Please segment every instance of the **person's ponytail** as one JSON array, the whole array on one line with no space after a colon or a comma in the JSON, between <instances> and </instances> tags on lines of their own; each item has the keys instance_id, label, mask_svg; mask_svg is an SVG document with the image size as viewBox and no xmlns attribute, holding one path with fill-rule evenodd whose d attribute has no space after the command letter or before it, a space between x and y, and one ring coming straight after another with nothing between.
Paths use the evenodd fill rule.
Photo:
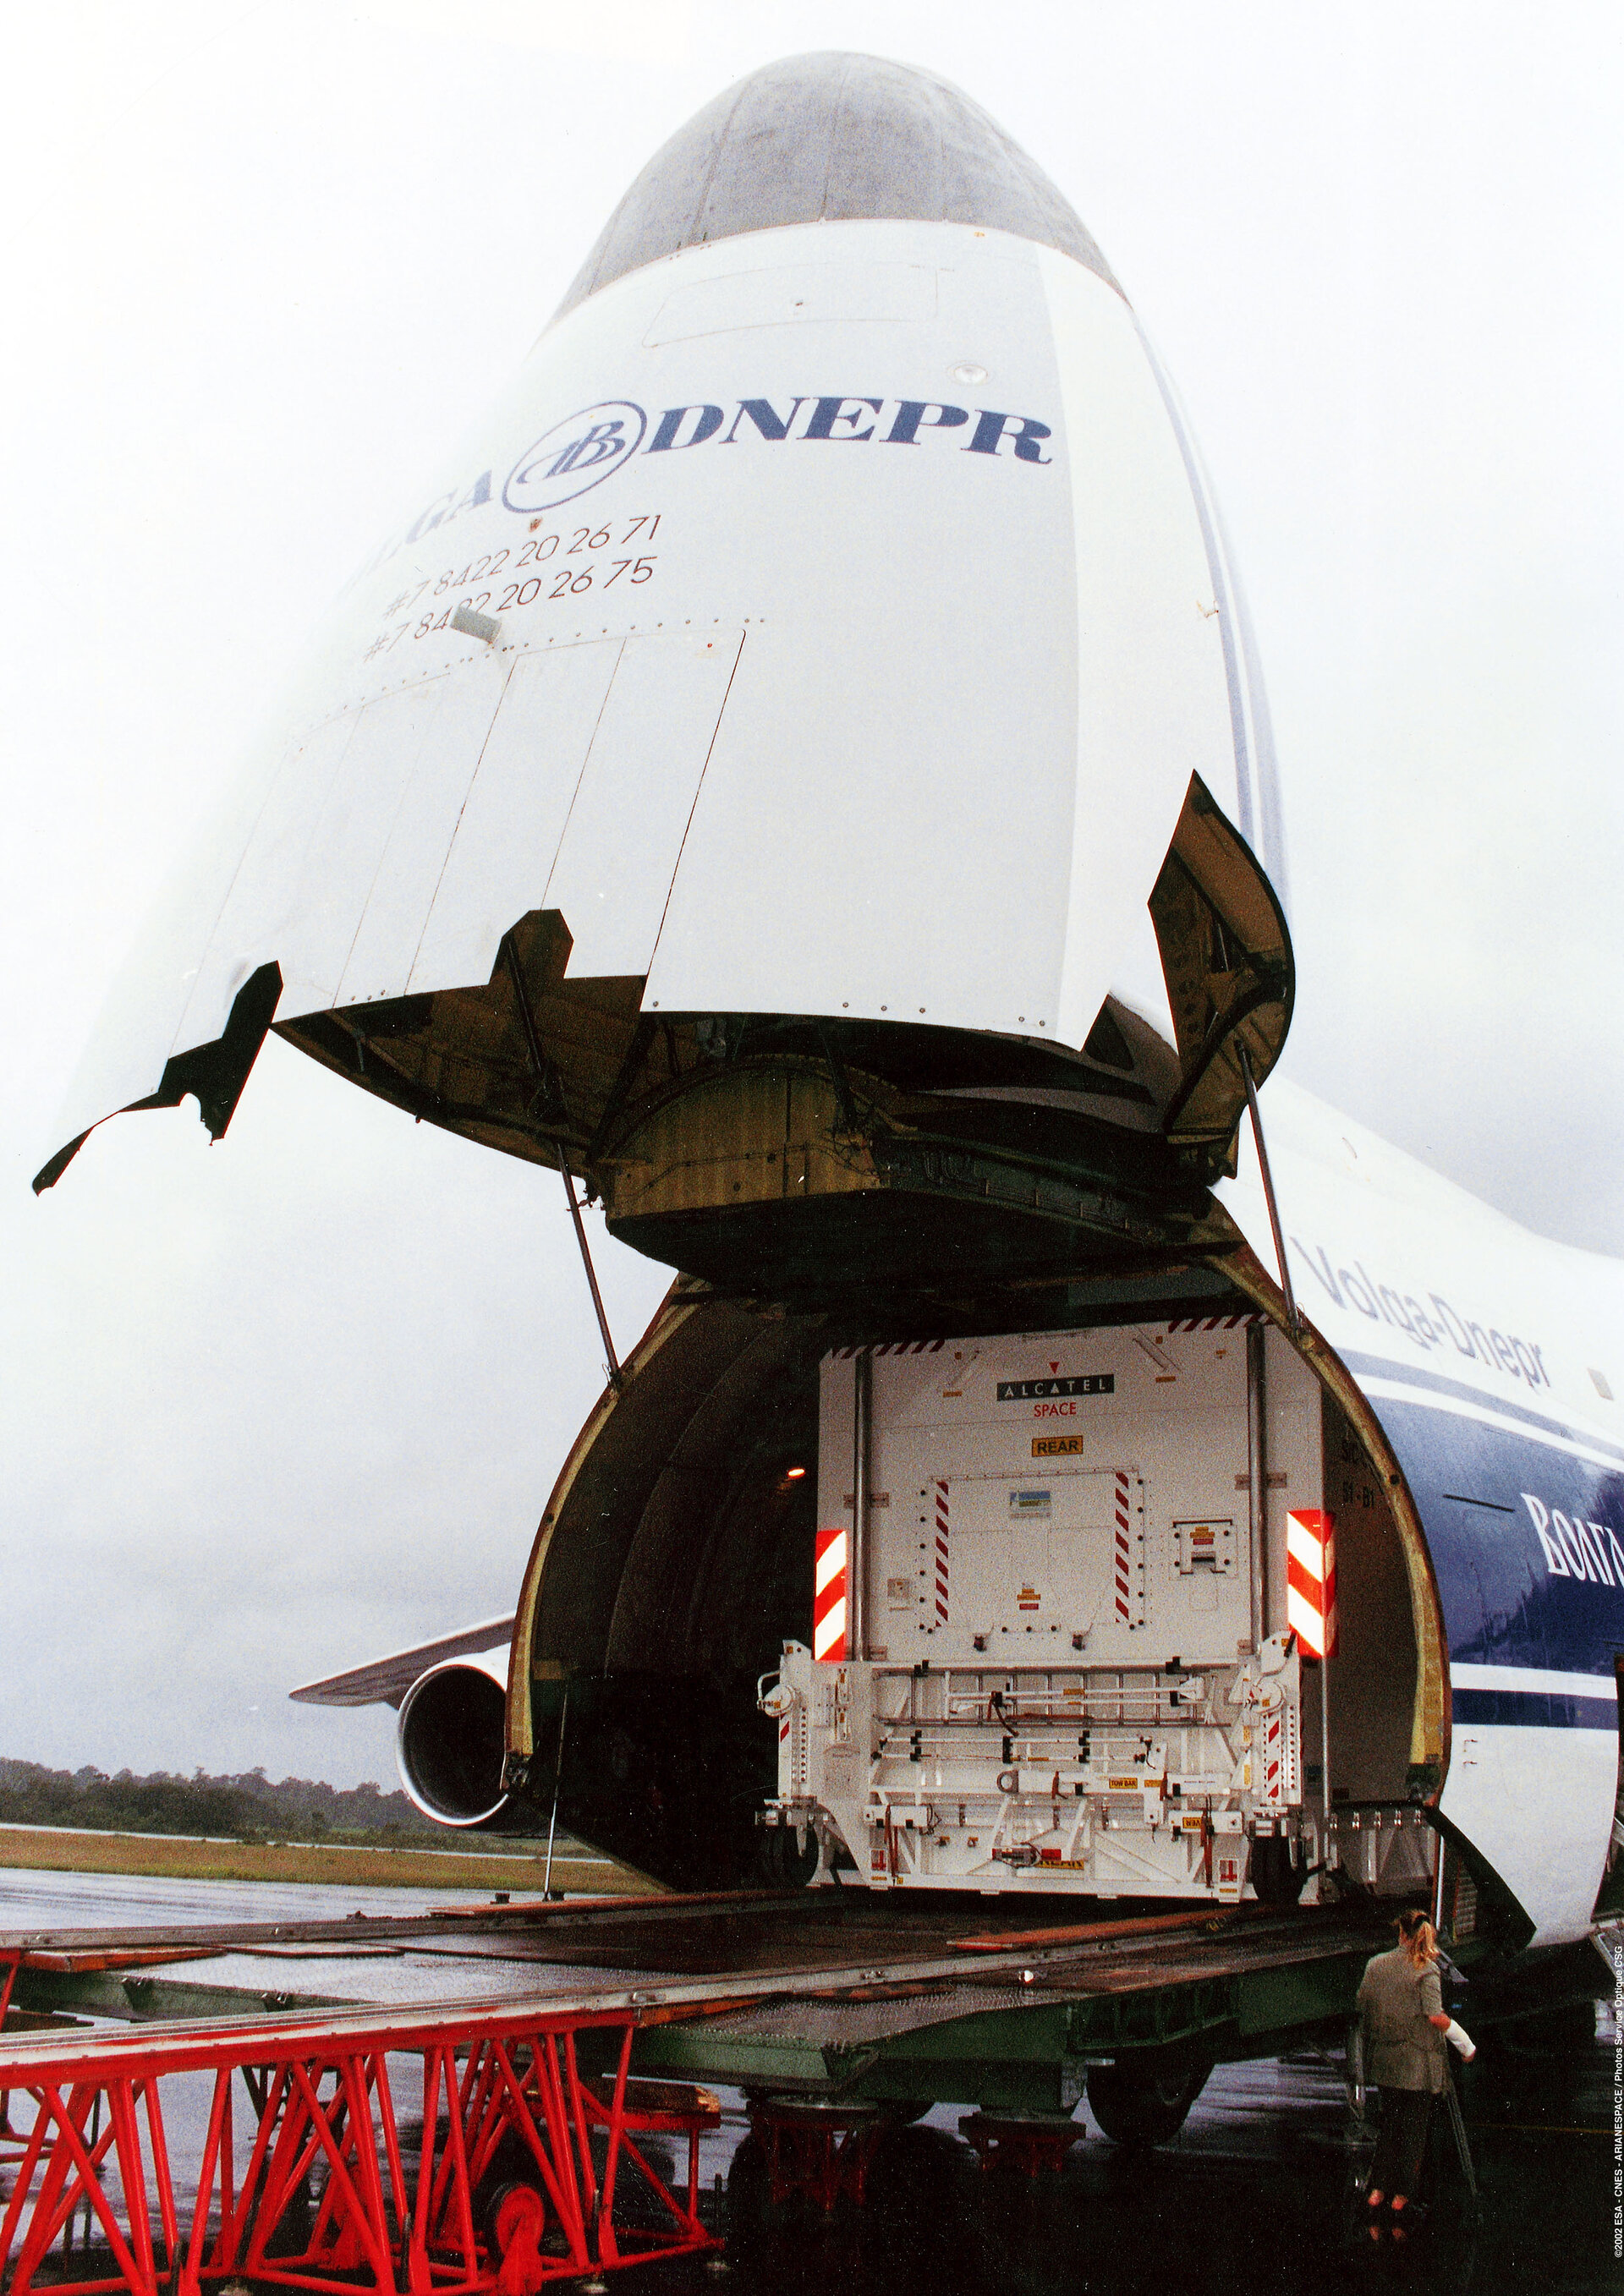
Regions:
<instances>
[{"instance_id":1,"label":"person's ponytail","mask_svg":"<svg viewBox=\"0 0 1624 2296\"><path fill-rule=\"evenodd\" d=\"M1426 1970L1437 1958L1437 1938L1433 1924L1424 1913L1410 1909L1400 1915L1398 1923L1401 1946L1413 1967L1419 1972Z\"/></svg>"}]
</instances>

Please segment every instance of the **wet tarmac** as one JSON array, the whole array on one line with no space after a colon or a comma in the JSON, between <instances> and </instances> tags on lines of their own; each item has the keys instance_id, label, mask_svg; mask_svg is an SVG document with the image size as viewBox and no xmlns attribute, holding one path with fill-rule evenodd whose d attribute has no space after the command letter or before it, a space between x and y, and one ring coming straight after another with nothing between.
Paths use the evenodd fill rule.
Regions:
<instances>
[{"instance_id":1,"label":"wet tarmac","mask_svg":"<svg viewBox=\"0 0 1624 2296\"><path fill-rule=\"evenodd\" d=\"M1394 2286L1443 2292L1618 2292L1624 2278L1613 2252L1613 2046L1603 2039L1550 2055L1482 2052L1462 2094L1479 2202L1468 2194L1442 2112L1434 2119L1425 2218L1374 2234L1355 2186L1373 2141L1354 2142L1340 2064L1305 2057L1220 2068L1176 2140L1152 2152L1126 2152L1090 2130L1059 2174L1034 2178L980 2168L957 2133L960 2112L939 2108L898 2142L866 2220L798 2217L734 2227L737 2264L728 2285L784 2296L801 2290L952 2296L1295 2296ZM662 2296L700 2288L703 2275L673 2267L658 2284ZM746 2132L732 2111L712 2147L718 2162Z\"/></svg>"},{"instance_id":2,"label":"wet tarmac","mask_svg":"<svg viewBox=\"0 0 1624 2296\"><path fill-rule=\"evenodd\" d=\"M267 1922L343 1919L357 1910L377 1915L425 1912L443 1905L488 1903L490 1890L368 1888L302 1883L269 1883L0 1868L0 1932L45 1931L103 1925L135 1928L182 1923Z\"/></svg>"},{"instance_id":3,"label":"wet tarmac","mask_svg":"<svg viewBox=\"0 0 1624 2296\"><path fill-rule=\"evenodd\" d=\"M665 2296L728 2287L745 2296L1284 2296L1385 2288L1583 2296L1624 2289L1624 2267L1614 2259L1614 2058L1611 2022L1592 2040L1546 2050L1485 2047L1460 2085L1478 2199L1472 2199L1442 2112L1435 2116L1425 2217L1373 2234L1356 2186L1371 2141L1354 2124L1338 2061L1309 2054L1218 2069L1176 2140L1152 2152L1123 2152L1088 2126L1061 2172L1029 2177L1009 2169L983 2170L959 2133L962 2109L944 2106L890 2138L876 2161L869 2206L823 2216L802 2205L769 2210L750 2195L748 2158L728 2200L728 2172L748 2129L742 2096L723 2090L723 2123L701 2152L707 2218L728 2235L728 2271L721 2276L695 2260L637 2270L625 2284ZM356 1892L16 1874L0 1886L0 1921L8 1925L325 1916L362 1903ZM178 2077L166 2114L179 2166L201 2148L208 2077ZM79 2250L53 2255L52 2277L87 2277L95 2259ZM375 1910L414 1911L419 1893L375 1892ZM401 2059L397 2095L409 2095L414 2067Z\"/></svg>"}]
</instances>

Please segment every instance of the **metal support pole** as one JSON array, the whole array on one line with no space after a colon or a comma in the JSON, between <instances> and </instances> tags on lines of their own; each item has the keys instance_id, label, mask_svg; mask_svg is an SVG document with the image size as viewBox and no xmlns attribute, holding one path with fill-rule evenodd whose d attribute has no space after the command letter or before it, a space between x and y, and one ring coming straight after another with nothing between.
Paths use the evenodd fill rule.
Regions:
<instances>
[{"instance_id":1,"label":"metal support pole","mask_svg":"<svg viewBox=\"0 0 1624 2296\"><path fill-rule=\"evenodd\" d=\"M854 1661L867 1657L868 1618L867 1597L873 1372L872 1354L865 1349L859 1349L854 1358L853 1484L853 1525L848 1582L848 1653Z\"/></svg>"},{"instance_id":2,"label":"metal support pole","mask_svg":"<svg viewBox=\"0 0 1624 2296\"><path fill-rule=\"evenodd\" d=\"M554 1143L574 1229L606 1356L609 1383L619 1391L624 1383L590 1253L580 1206L577 1200L567 1146L561 1136ZM502 945L532 1067L540 1085L557 1101L560 1116L568 1120L556 1078L545 1057L529 1004L517 952L511 932L504 937Z\"/></svg>"},{"instance_id":3,"label":"metal support pole","mask_svg":"<svg viewBox=\"0 0 1624 2296\"><path fill-rule=\"evenodd\" d=\"M610 1384L619 1391L624 1385L624 1375L615 1350L589 1250L580 1206L577 1199L567 1152L560 1142L559 1150L561 1170L578 1246L606 1356L606 1366Z\"/></svg>"},{"instance_id":4,"label":"metal support pole","mask_svg":"<svg viewBox=\"0 0 1624 2296\"><path fill-rule=\"evenodd\" d=\"M1322 1791L1325 1824L1325 1843L1321 1862L1329 1870L1331 1866L1331 1839L1332 1792L1329 1755L1329 1657L1320 1660L1322 1744Z\"/></svg>"},{"instance_id":5,"label":"metal support pole","mask_svg":"<svg viewBox=\"0 0 1624 2296\"><path fill-rule=\"evenodd\" d=\"M1237 1054L1245 1087L1282 1290L1292 1333L1300 1332L1300 1317L1294 1295L1250 1060L1244 1045L1237 1042Z\"/></svg>"},{"instance_id":6,"label":"metal support pole","mask_svg":"<svg viewBox=\"0 0 1624 2296\"><path fill-rule=\"evenodd\" d=\"M556 1754L554 1783L549 1825L544 1876L544 1898L551 1898L551 1878L556 1824L562 1788L562 1769L569 1700L569 1685L566 1682L562 1707Z\"/></svg>"},{"instance_id":7,"label":"metal support pole","mask_svg":"<svg viewBox=\"0 0 1624 2296\"><path fill-rule=\"evenodd\" d=\"M1266 1328L1260 1322L1248 1325L1246 1335L1247 1422L1249 1464L1249 1533L1251 1594L1251 1620L1253 1651L1259 1651L1268 1630L1267 1574L1267 1458Z\"/></svg>"},{"instance_id":8,"label":"metal support pole","mask_svg":"<svg viewBox=\"0 0 1624 2296\"><path fill-rule=\"evenodd\" d=\"M1432 1920L1435 1931L1441 1936L1444 1930L1445 1899L1445 1873L1446 1842L1442 1833L1435 1830L1433 1837L1436 1847L1436 1858L1433 1882L1433 1901Z\"/></svg>"},{"instance_id":9,"label":"metal support pole","mask_svg":"<svg viewBox=\"0 0 1624 2296\"><path fill-rule=\"evenodd\" d=\"M1475 2206L1480 2196L1452 2066L1446 2065L1445 2087L1448 2112L1457 2157L1469 2194Z\"/></svg>"}]
</instances>

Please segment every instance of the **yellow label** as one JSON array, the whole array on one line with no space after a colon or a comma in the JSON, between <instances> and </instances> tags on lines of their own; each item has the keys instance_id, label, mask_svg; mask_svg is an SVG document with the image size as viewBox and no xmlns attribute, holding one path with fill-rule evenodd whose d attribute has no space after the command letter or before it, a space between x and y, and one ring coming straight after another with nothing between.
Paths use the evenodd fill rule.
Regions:
<instances>
[{"instance_id":1,"label":"yellow label","mask_svg":"<svg viewBox=\"0 0 1624 2296\"><path fill-rule=\"evenodd\" d=\"M1141 1791L1142 1782L1137 1776L1123 1777L1108 1777L1108 1791L1124 1792L1136 1792Z\"/></svg>"},{"instance_id":2,"label":"yellow label","mask_svg":"<svg viewBox=\"0 0 1624 2296\"><path fill-rule=\"evenodd\" d=\"M1031 1441L1031 1455L1034 1458L1079 1456L1084 1452L1084 1437L1080 1434L1061 1437L1033 1438Z\"/></svg>"}]
</instances>

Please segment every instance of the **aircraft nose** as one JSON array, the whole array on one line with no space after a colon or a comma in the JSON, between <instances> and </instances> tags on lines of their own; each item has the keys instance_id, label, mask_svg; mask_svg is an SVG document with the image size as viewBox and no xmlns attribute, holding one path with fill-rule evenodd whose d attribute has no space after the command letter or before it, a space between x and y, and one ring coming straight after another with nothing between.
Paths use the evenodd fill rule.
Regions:
<instances>
[{"instance_id":1,"label":"aircraft nose","mask_svg":"<svg viewBox=\"0 0 1624 2296\"><path fill-rule=\"evenodd\" d=\"M646 164L615 210L564 299L559 316L625 274L690 247L782 226L824 221L897 220L949 222L1002 231L1062 250L1118 286L1102 253L1073 209L1039 168L987 113L950 83L918 68L858 53L824 52L781 60L737 82L699 112Z\"/></svg>"}]
</instances>

